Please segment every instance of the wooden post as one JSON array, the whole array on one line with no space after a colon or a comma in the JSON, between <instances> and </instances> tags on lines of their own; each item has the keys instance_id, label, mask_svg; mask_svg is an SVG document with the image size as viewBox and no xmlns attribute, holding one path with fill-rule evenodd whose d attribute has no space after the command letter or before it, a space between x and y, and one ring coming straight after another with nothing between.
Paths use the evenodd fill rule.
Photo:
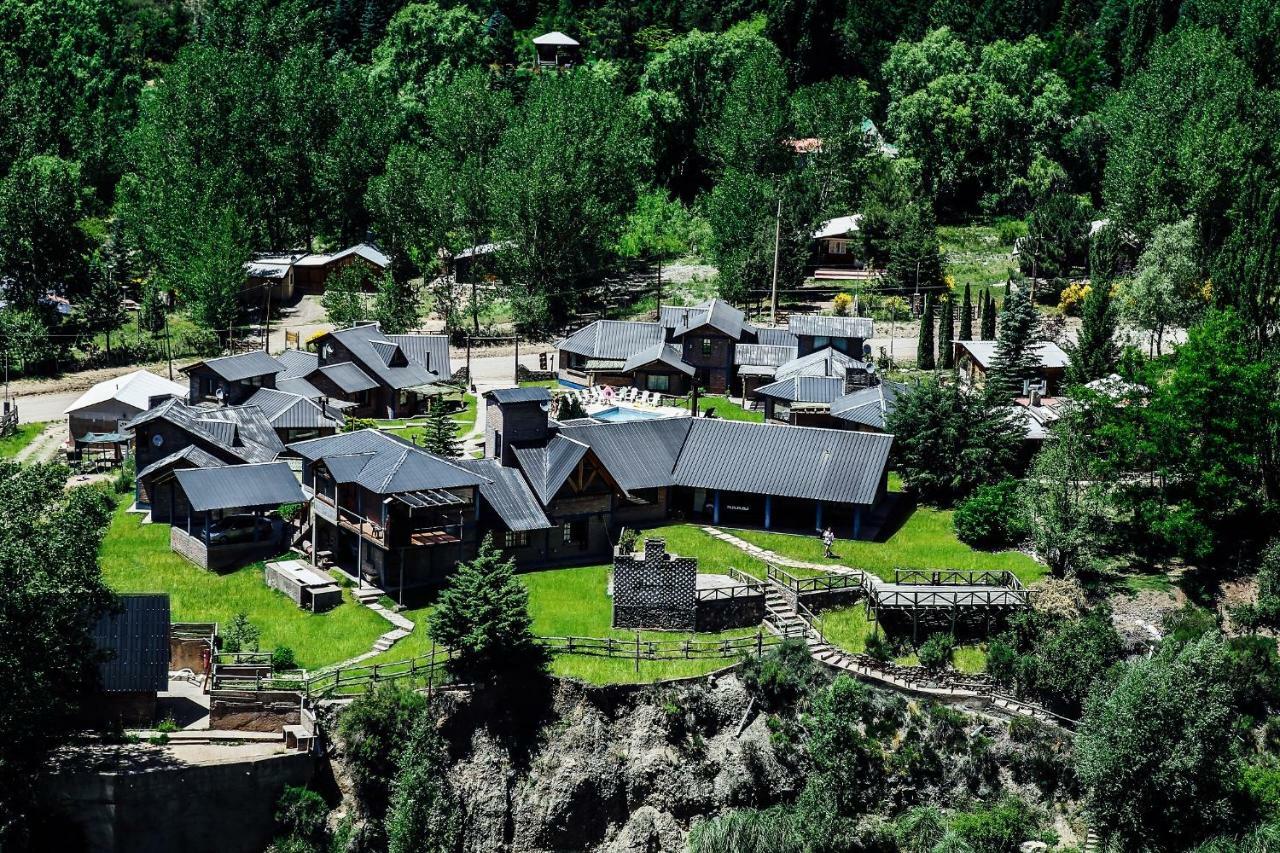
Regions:
<instances>
[{"instance_id":1,"label":"wooden post","mask_svg":"<svg viewBox=\"0 0 1280 853\"><path fill-rule=\"evenodd\" d=\"M758 628L757 633L756 644L757 658L762 658L762 630Z\"/></svg>"},{"instance_id":2,"label":"wooden post","mask_svg":"<svg viewBox=\"0 0 1280 853\"><path fill-rule=\"evenodd\" d=\"M635 639L636 646L634 668L635 672L638 673L640 668L640 650L641 636L639 631L637 629L636 636L636 641Z\"/></svg>"}]
</instances>

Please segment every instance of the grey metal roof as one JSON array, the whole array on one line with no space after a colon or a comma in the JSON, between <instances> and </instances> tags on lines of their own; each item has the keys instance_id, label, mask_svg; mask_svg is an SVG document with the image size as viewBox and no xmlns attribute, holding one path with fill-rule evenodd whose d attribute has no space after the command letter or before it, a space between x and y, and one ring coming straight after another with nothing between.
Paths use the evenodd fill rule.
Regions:
<instances>
[{"instance_id":1,"label":"grey metal roof","mask_svg":"<svg viewBox=\"0 0 1280 853\"><path fill-rule=\"evenodd\" d=\"M871 504L875 500L893 439L892 435L699 418L691 421L689 434L676 462L673 479L677 485L845 503Z\"/></svg>"},{"instance_id":2,"label":"grey metal roof","mask_svg":"<svg viewBox=\"0 0 1280 853\"><path fill-rule=\"evenodd\" d=\"M830 403L842 394L844 387L844 379L840 377L812 376L798 375L757 388L755 394L790 403Z\"/></svg>"},{"instance_id":3,"label":"grey metal roof","mask_svg":"<svg viewBox=\"0 0 1280 853\"><path fill-rule=\"evenodd\" d=\"M337 483L343 484L356 482L360 474L377 453L370 451L361 453L343 454L324 457L323 463Z\"/></svg>"},{"instance_id":4,"label":"grey metal roof","mask_svg":"<svg viewBox=\"0 0 1280 853\"><path fill-rule=\"evenodd\" d=\"M788 320L788 330L798 336L821 336L843 338L858 338L864 341L873 337L874 327L872 318L800 314L791 316Z\"/></svg>"},{"instance_id":5,"label":"grey metal roof","mask_svg":"<svg viewBox=\"0 0 1280 853\"><path fill-rule=\"evenodd\" d=\"M586 357L624 361L634 354L664 341L665 333L664 327L657 323L629 321L597 320L558 342L557 349Z\"/></svg>"},{"instance_id":6,"label":"grey metal roof","mask_svg":"<svg viewBox=\"0 0 1280 853\"><path fill-rule=\"evenodd\" d=\"M131 429L155 419L163 419L182 430L193 438L205 441L247 462L263 462L273 460L283 449L283 445L270 424L257 406L248 405L211 408L189 406L184 401L174 398L166 401L128 421L123 427Z\"/></svg>"},{"instance_id":7,"label":"grey metal roof","mask_svg":"<svg viewBox=\"0 0 1280 853\"><path fill-rule=\"evenodd\" d=\"M545 505L550 503L579 462L590 450L589 446L562 435L556 435L543 446L512 448L515 458L526 478L541 502Z\"/></svg>"},{"instance_id":8,"label":"grey metal roof","mask_svg":"<svg viewBox=\"0 0 1280 853\"><path fill-rule=\"evenodd\" d=\"M898 398L908 391L908 386L898 382L882 381L878 385L858 390L843 396L832 402L830 412L832 417L884 431L886 418L896 407Z\"/></svg>"},{"instance_id":9,"label":"grey metal roof","mask_svg":"<svg viewBox=\"0 0 1280 853\"><path fill-rule=\"evenodd\" d=\"M487 479L479 488L482 497L511 531L528 531L548 528L552 526L526 480L517 469L504 467L493 459L467 459L459 461L459 465Z\"/></svg>"},{"instance_id":10,"label":"grey metal roof","mask_svg":"<svg viewBox=\"0 0 1280 853\"><path fill-rule=\"evenodd\" d=\"M1065 368L1069 360L1065 352L1053 342L1041 342L1031 345L1030 350L1037 355L1038 367L1051 369L1058 368ZM956 345L967 350L981 367L988 368L995 357L997 342L992 340L980 341L955 341Z\"/></svg>"},{"instance_id":11,"label":"grey metal roof","mask_svg":"<svg viewBox=\"0 0 1280 853\"><path fill-rule=\"evenodd\" d=\"M225 380L234 382L253 377L278 374L286 369L283 364L265 352L258 350L211 359L183 368L183 372L189 372L202 366L206 367Z\"/></svg>"},{"instance_id":12,"label":"grey metal roof","mask_svg":"<svg viewBox=\"0 0 1280 853\"><path fill-rule=\"evenodd\" d=\"M672 485L674 481L672 473L694 418L680 417L610 423L592 422L588 424L566 423L561 426L561 434L591 447L596 456L626 492Z\"/></svg>"},{"instance_id":13,"label":"grey metal roof","mask_svg":"<svg viewBox=\"0 0 1280 853\"><path fill-rule=\"evenodd\" d=\"M844 376L848 368L867 368L867 363L828 347L798 358L778 367L774 375L778 381L797 375L814 376Z\"/></svg>"},{"instance_id":14,"label":"grey metal roof","mask_svg":"<svg viewBox=\"0 0 1280 853\"><path fill-rule=\"evenodd\" d=\"M196 468L176 471L175 476L192 509L199 512L254 507L276 506L288 503L302 503L305 499L299 483L287 462L262 463L228 466L217 468Z\"/></svg>"},{"instance_id":15,"label":"grey metal roof","mask_svg":"<svg viewBox=\"0 0 1280 853\"><path fill-rule=\"evenodd\" d=\"M225 462L195 445L189 445L152 463L136 473L136 479L142 480L156 473L181 461L192 467L207 468L226 466Z\"/></svg>"},{"instance_id":16,"label":"grey metal roof","mask_svg":"<svg viewBox=\"0 0 1280 853\"><path fill-rule=\"evenodd\" d=\"M662 309L663 323L667 324L668 318L676 321L668 326L673 329L674 336L678 337L705 326L709 326L736 340L742 339L744 330L753 333L755 329L745 322L745 313L720 299L714 299L688 308L673 307L669 306Z\"/></svg>"},{"instance_id":17,"label":"grey metal roof","mask_svg":"<svg viewBox=\"0 0 1280 853\"><path fill-rule=\"evenodd\" d=\"M758 377L772 378L775 374L776 368L768 365L749 365L737 365L737 372L739 377L753 376Z\"/></svg>"},{"instance_id":18,"label":"grey metal roof","mask_svg":"<svg viewBox=\"0 0 1280 853\"><path fill-rule=\"evenodd\" d=\"M623 371L629 372L651 364L660 364L693 377L696 372L695 368L682 360L680 350L668 344L658 343L630 357L623 366Z\"/></svg>"},{"instance_id":19,"label":"grey metal roof","mask_svg":"<svg viewBox=\"0 0 1280 853\"><path fill-rule=\"evenodd\" d=\"M735 348L734 365L770 366L777 367L797 358L797 347L762 344L752 344L740 343Z\"/></svg>"},{"instance_id":20,"label":"grey metal roof","mask_svg":"<svg viewBox=\"0 0 1280 853\"><path fill-rule=\"evenodd\" d=\"M260 388L246 401L252 405L256 405L275 429L313 429L336 428L341 425L341 419L327 413L315 402L297 394L270 388Z\"/></svg>"},{"instance_id":21,"label":"grey metal roof","mask_svg":"<svg viewBox=\"0 0 1280 853\"><path fill-rule=\"evenodd\" d=\"M393 366L386 363L383 355L375 344L395 344L380 329L376 323L345 329L336 329L329 333L330 337L340 342L351 354L362 370L377 380L379 384L398 390L429 384L449 377L446 363L438 372L434 366L431 370L407 358L404 366Z\"/></svg>"},{"instance_id":22,"label":"grey metal roof","mask_svg":"<svg viewBox=\"0 0 1280 853\"><path fill-rule=\"evenodd\" d=\"M328 396L305 378L297 377L284 379L277 377L276 386L278 390L312 399L317 399ZM331 400L331 405L338 406L345 405L353 405L340 400Z\"/></svg>"},{"instance_id":23,"label":"grey metal roof","mask_svg":"<svg viewBox=\"0 0 1280 853\"><path fill-rule=\"evenodd\" d=\"M101 689L106 693L163 691L168 687L170 623L169 595L160 593L119 595L120 611L104 614L93 628L92 639L98 649L108 653L108 659L98 665Z\"/></svg>"},{"instance_id":24,"label":"grey metal roof","mask_svg":"<svg viewBox=\"0 0 1280 853\"><path fill-rule=\"evenodd\" d=\"M282 372L277 375L277 388L280 381L286 379L303 378L318 369L318 354L301 350L286 350L276 355L276 359L284 368Z\"/></svg>"},{"instance_id":25,"label":"grey metal roof","mask_svg":"<svg viewBox=\"0 0 1280 853\"><path fill-rule=\"evenodd\" d=\"M348 361L332 364L328 364L319 368L319 372L331 380L345 393L355 393L379 387L379 383L358 367L355 363Z\"/></svg>"},{"instance_id":26,"label":"grey metal roof","mask_svg":"<svg viewBox=\"0 0 1280 853\"><path fill-rule=\"evenodd\" d=\"M448 335L407 335L388 335L389 339L401 348L408 360L438 374L443 379L449 379L453 373L450 359Z\"/></svg>"},{"instance_id":27,"label":"grey metal roof","mask_svg":"<svg viewBox=\"0 0 1280 853\"><path fill-rule=\"evenodd\" d=\"M510 404L534 402L549 402L551 398L550 390L542 386L528 386L522 387L496 389L486 392L485 396L490 398L501 404Z\"/></svg>"},{"instance_id":28,"label":"grey metal roof","mask_svg":"<svg viewBox=\"0 0 1280 853\"><path fill-rule=\"evenodd\" d=\"M755 340L757 344L773 346L784 346L794 348L798 346L798 338L784 327L755 327Z\"/></svg>"},{"instance_id":29,"label":"grey metal roof","mask_svg":"<svg viewBox=\"0 0 1280 853\"><path fill-rule=\"evenodd\" d=\"M351 480L375 493L387 495L411 491L477 486L485 481L452 461L432 454L403 439L375 429L367 429L292 443L287 446L308 461L323 460L328 467L333 457L349 457L359 454L370 454L369 458ZM340 465L354 465L355 461L343 461Z\"/></svg>"}]
</instances>

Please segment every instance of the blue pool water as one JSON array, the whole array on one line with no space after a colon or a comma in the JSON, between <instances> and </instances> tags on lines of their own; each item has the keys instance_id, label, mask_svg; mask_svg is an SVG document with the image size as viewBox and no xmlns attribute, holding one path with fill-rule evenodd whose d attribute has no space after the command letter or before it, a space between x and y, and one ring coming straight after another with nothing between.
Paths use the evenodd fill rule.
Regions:
<instances>
[{"instance_id":1,"label":"blue pool water","mask_svg":"<svg viewBox=\"0 0 1280 853\"><path fill-rule=\"evenodd\" d=\"M659 418L661 415L628 407L615 406L603 410L592 415L593 419L610 422L618 422L644 420Z\"/></svg>"}]
</instances>

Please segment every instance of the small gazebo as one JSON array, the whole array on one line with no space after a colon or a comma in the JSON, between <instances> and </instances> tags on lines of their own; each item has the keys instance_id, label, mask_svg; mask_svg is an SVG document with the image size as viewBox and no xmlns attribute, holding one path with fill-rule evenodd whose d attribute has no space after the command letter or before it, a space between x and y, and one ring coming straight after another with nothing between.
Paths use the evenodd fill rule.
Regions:
<instances>
[{"instance_id":1,"label":"small gazebo","mask_svg":"<svg viewBox=\"0 0 1280 853\"><path fill-rule=\"evenodd\" d=\"M579 42L560 31L551 31L533 39L535 50L535 64L539 69L550 68L570 67L579 63Z\"/></svg>"}]
</instances>

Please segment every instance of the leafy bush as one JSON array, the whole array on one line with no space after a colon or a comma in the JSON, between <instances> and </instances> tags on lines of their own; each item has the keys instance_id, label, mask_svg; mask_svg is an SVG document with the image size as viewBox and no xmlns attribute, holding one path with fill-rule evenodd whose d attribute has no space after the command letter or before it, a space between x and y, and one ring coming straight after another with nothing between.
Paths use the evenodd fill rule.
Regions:
<instances>
[{"instance_id":1,"label":"leafy bush","mask_svg":"<svg viewBox=\"0 0 1280 853\"><path fill-rule=\"evenodd\" d=\"M297 664L294 652L290 647L281 645L273 650L271 658L272 669L275 672L297 669Z\"/></svg>"},{"instance_id":2,"label":"leafy bush","mask_svg":"<svg viewBox=\"0 0 1280 853\"><path fill-rule=\"evenodd\" d=\"M206 356L215 355L221 351L223 345L214 331L193 327L181 330L174 335L172 340L173 354Z\"/></svg>"},{"instance_id":3,"label":"leafy bush","mask_svg":"<svg viewBox=\"0 0 1280 853\"><path fill-rule=\"evenodd\" d=\"M940 669L950 664L951 654L955 645L955 638L949 634L938 633L930 637L918 650L918 657L921 665L928 669Z\"/></svg>"},{"instance_id":4,"label":"leafy bush","mask_svg":"<svg viewBox=\"0 0 1280 853\"><path fill-rule=\"evenodd\" d=\"M157 732L166 733L171 733L179 730L179 726L172 716L167 716L157 724L155 728Z\"/></svg>"},{"instance_id":5,"label":"leafy bush","mask_svg":"<svg viewBox=\"0 0 1280 853\"><path fill-rule=\"evenodd\" d=\"M278 508L277 513L281 519L287 522L291 522L297 518L301 513L303 504L298 503L287 503L282 505Z\"/></svg>"},{"instance_id":6,"label":"leafy bush","mask_svg":"<svg viewBox=\"0 0 1280 853\"><path fill-rule=\"evenodd\" d=\"M341 716L338 726L342 741L344 761L358 792L371 814L380 816L385 812L392 782L400 770L398 758L415 722L427 707L425 698L414 692L400 689L388 684L371 693L358 697Z\"/></svg>"},{"instance_id":7,"label":"leafy bush","mask_svg":"<svg viewBox=\"0 0 1280 853\"><path fill-rule=\"evenodd\" d=\"M635 551L636 545L640 538L640 531L632 528L624 528L619 539L618 548L621 553L631 553Z\"/></svg>"},{"instance_id":8,"label":"leafy bush","mask_svg":"<svg viewBox=\"0 0 1280 853\"><path fill-rule=\"evenodd\" d=\"M851 313L853 304L853 299L851 295L847 293L839 293L834 296L832 310L834 315L839 316L847 316Z\"/></svg>"},{"instance_id":9,"label":"leafy bush","mask_svg":"<svg viewBox=\"0 0 1280 853\"><path fill-rule=\"evenodd\" d=\"M892 645L886 636L876 630L867 634L865 643L866 653L870 656L882 662L889 661L893 656L894 651Z\"/></svg>"},{"instance_id":10,"label":"leafy bush","mask_svg":"<svg viewBox=\"0 0 1280 853\"><path fill-rule=\"evenodd\" d=\"M959 504L953 516L953 525L958 538L970 546L989 550L1012 545L1026 537L1028 530L1020 511L1017 496L1019 485L1017 480L1009 478L995 484L978 487L970 497Z\"/></svg>"},{"instance_id":11,"label":"leafy bush","mask_svg":"<svg viewBox=\"0 0 1280 853\"><path fill-rule=\"evenodd\" d=\"M775 709L789 704L807 693L815 684L818 676L813 659L804 640L794 638L786 640L761 658L749 658L745 660L739 674L744 684L766 708Z\"/></svg>"},{"instance_id":12,"label":"leafy bush","mask_svg":"<svg viewBox=\"0 0 1280 853\"><path fill-rule=\"evenodd\" d=\"M316 843L325 837L326 819L329 809L328 805L320 794L303 786L286 786L277 802L275 816L278 832L288 838Z\"/></svg>"},{"instance_id":13,"label":"leafy bush","mask_svg":"<svg viewBox=\"0 0 1280 853\"><path fill-rule=\"evenodd\" d=\"M221 649L229 653L259 651L260 629L250 623L246 613L242 612L236 615L221 636Z\"/></svg>"}]
</instances>

